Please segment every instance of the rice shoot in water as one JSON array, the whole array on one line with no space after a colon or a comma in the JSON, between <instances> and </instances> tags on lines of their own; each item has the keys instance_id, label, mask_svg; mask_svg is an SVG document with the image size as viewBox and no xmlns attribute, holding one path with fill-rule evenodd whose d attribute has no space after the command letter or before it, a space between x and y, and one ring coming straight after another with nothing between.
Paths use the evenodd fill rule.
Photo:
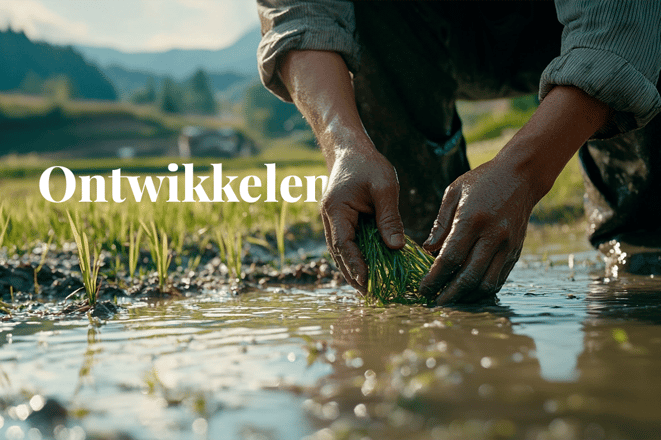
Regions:
<instances>
[{"instance_id":1,"label":"rice shoot in water","mask_svg":"<svg viewBox=\"0 0 661 440\"><path fill-rule=\"evenodd\" d=\"M419 287L420 283L429 270L434 260L433 256L416 243L409 237L405 235L405 246L399 250L393 250L387 247L378 230L374 218L363 216L359 221L356 240L368 267L367 302L383 305L392 303L407 304L427 304L429 299L419 294Z\"/></svg>"}]
</instances>

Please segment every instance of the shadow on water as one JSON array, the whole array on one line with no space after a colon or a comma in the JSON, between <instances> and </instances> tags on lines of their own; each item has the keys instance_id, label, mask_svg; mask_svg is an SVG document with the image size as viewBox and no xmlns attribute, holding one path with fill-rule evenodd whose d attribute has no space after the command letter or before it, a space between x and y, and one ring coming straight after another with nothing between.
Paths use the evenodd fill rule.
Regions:
<instances>
[{"instance_id":1,"label":"shadow on water","mask_svg":"<svg viewBox=\"0 0 661 440\"><path fill-rule=\"evenodd\" d=\"M498 304L439 308L392 306L380 308L365 306L350 288L272 289L235 297L223 289L200 297L153 303L135 303L106 324L68 319L44 322L36 320L0 326L0 438L36 438L37 420L50 420L44 412L45 402L58 402L62 419L40 431L42 437L69 438L212 439L619 439L658 438L661 417L661 283L651 277L604 279L591 253L569 268L566 256L554 261L524 260L517 266L500 294Z\"/></svg>"}]
</instances>

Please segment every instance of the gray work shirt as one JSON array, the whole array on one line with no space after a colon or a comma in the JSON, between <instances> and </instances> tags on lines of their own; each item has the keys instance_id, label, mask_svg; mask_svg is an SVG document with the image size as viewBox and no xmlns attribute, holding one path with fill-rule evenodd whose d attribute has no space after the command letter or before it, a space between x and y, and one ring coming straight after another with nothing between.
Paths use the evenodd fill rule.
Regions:
<instances>
[{"instance_id":1,"label":"gray work shirt","mask_svg":"<svg viewBox=\"0 0 661 440\"><path fill-rule=\"evenodd\" d=\"M661 109L661 98L656 86L661 68L661 1L653 0L555 0L558 21L563 24L561 53L549 63L540 78L539 95L541 101L555 85L569 85L577 87L608 105L616 111L614 120L616 132L628 131L646 125ZM279 61L289 50L318 50L333 51L342 55L350 71L355 72L359 69L360 47L357 40L353 3L346 0L257 0L263 37L258 49L259 74L265 86L284 101L292 100L276 72Z\"/></svg>"}]
</instances>

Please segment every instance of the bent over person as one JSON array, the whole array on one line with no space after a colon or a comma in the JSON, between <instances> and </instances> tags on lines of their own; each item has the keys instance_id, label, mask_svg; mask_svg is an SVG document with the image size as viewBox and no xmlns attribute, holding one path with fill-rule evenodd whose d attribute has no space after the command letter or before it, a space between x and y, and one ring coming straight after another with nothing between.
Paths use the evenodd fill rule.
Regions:
<instances>
[{"instance_id":1,"label":"bent over person","mask_svg":"<svg viewBox=\"0 0 661 440\"><path fill-rule=\"evenodd\" d=\"M380 234L388 247L396 250L404 245L404 230L437 256L419 290L429 297L438 294L437 303L477 300L498 292L519 257L532 208L549 190L568 160L579 150L586 185L590 243L612 253L616 262L644 270L661 270L656 248L661 247L661 103L658 74L661 68L661 2L633 1L480 2L442 1L407 2L319 0L257 0L263 35L257 56L263 84L281 99L294 103L311 125L327 161L330 177L321 210L329 250L350 285L364 292L368 269L354 240L359 213L374 213ZM518 95L539 92L540 105L526 125L506 144L494 159L470 171L460 121L455 108L456 99L486 99Z\"/></svg>"}]
</instances>

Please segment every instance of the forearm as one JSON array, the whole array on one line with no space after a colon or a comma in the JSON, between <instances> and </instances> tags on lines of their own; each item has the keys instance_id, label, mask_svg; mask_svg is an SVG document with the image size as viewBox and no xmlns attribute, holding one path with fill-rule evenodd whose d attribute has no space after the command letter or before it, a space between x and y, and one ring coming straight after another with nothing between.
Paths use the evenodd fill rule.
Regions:
<instances>
[{"instance_id":1,"label":"forearm","mask_svg":"<svg viewBox=\"0 0 661 440\"><path fill-rule=\"evenodd\" d=\"M311 126L320 144L327 161L328 167L332 168L336 155L347 149L370 149L374 148L362 124L357 110L351 78L345 62L338 53L324 51L290 51L279 68L280 77L287 88L295 104Z\"/></svg>"},{"instance_id":2,"label":"forearm","mask_svg":"<svg viewBox=\"0 0 661 440\"><path fill-rule=\"evenodd\" d=\"M577 88L569 86L556 86L551 91L528 122L499 153L498 157L512 163L515 168L513 172L529 176L533 183L535 203L547 193L566 164L576 152L590 137L607 123L611 114L611 108Z\"/></svg>"}]
</instances>

